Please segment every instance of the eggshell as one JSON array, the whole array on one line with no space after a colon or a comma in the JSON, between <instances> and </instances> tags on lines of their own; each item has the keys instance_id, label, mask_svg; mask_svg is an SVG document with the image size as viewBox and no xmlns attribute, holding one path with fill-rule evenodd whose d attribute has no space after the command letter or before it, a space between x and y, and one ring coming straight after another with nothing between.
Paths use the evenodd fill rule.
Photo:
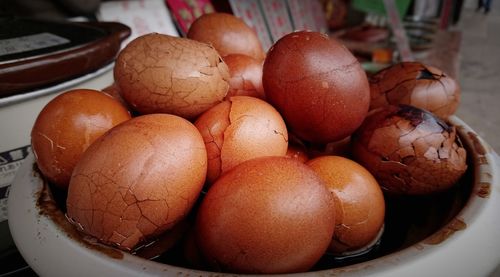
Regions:
<instances>
[{"instance_id":1,"label":"eggshell","mask_svg":"<svg viewBox=\"0 0 500 277\"><path fill-rule=\"evenodd\" d=\"M233 15L225 13L208 13L202 15L195 20L190 27L187 34L187 38L210 44L214 46L221 56L225 56L231 54L244 54L262 61L265 57L264 51L256 34L253 29L248 26L243 20Z\"/></svg>"},{"instance_id":2,"label":"eggshell","mask_svg":"<svg viewBox=\"0 0 500 277\"><path fill-rule=\"evenodd\" d=\"M392 194L421 195L434 193L446 190L456 184L467 168L466 159L466 150L463 148L454 126L450 126L430 112L409 105L400 105L396 106L388 106L373 113L365 121L352 137L352 149L354 158L372 173L385 191Z\"/></svg>"},{"instance_id":3,"label":"eggshell","mask_svg":"<svg viewBox=\"0 0 500 277\"><path fill-rule=\"evenodd\" d=\"M308 270L319 260L326 250L332 238L335 220L334 200L323 182L309 167L298 161L285 157L261 157L244 162L225 174L210 188L201 204L196 223L196 242L204 258L217 271L240 273L259 273L263 274L301 272Z\"/></svg>"},{"instance_id":4,"label":"eggshell","mask_svg":"<svg viewBox=\"0 0 500 277\"><path fill-rule=\"evenodd\" d=\"M366 74L357 60L348 49L334 39L317 32L301 31L291 33L278 40L269 51L265 60L263 68L263 84L267 100L281 113L292 133L306 141L317 143L326 143L343 139L351 134L360 126L368 111L370 98L369 86Z\"/></svg>"},{"instance_id":5,"label":"eggshell","mask_svg":"<svg viewBox=\"0 0 500 277\"><path fill-rule=\"evenodd\" d=\"M336 212L335 219L336 223L334 235L331 243L328 250L335 255L344 255L355 252L370 246L376 241L384 224L385 208L384 196L378 183L368 170L352 160L338 156L323 156L311 160L306 163L309 166L324 180L327 186L335 195Z\"/></svg>"},{"instance_id":6,"label":"eggshell","mask_svg":"<svg viewBox=\"0 0 500 277\"><path fill-rule=\"evenodd\" d=\"M178 115L189 119L194 118L208 109L222 101L227 92L229 75L228 69L215 49L207 44L188 39L153 33L139 37L132 41L122 50L117 58L114 70L114 77L123 98L132 108L142 114L155 113L168 113Z\"/></svg>"},{"instance_id":7,"label":"eggshell","mask_svg":"<svg viewBox=\"0 0 500 277\"><path fill-rule=\"evenodd\" d=\"M116 83L112 83L112 84L102 89L102 93L103 92L109 95L119 101L125 107L130 110L132 110L129 106L128 104L123 98L120 93L120 89Z\"/></svg>"},{"instance_id":8,"label":"eggshell","mask_svg":"<svg viewBox=\"0 0 500 277\"><path fill-rule=\"evenodd\" d=\"M230 76L229 83L229 89L226 98L233 96L251 96L262 99L265 99L265 95L262 83L262 71L263 63L249 56L238 54L231 54L223 57L224 62L226 63L229 69Z\"/></svg>"},{"instance_id":9,"label":"eggshell","mask_svg":"<svg viewBox=\"0 0 500 277\"><path fill-rule=\"evenodd\" d=\"M401 62L385 69L370 77L370 86L371 98L370 109L374 109L390 105L405 104L415 106L419 108L427 110L442 118L446 118L456 112L460 102L460 87L455 80L437 68L417 62Z\"/></svg>"},{"instance_id":10,"label":"eggshell","mask_svg":"<svg viewBox=\"0 0 500 277\"><path fill-rule=\"evenodd\" d=\"M82 89L77 89L60 94L49 102L38 115L31 132L31 143L38 167L45 177L51 182L59 187L66 189L70 180L73 169L83 153L91 143L111 128L116 125L131 118L129 112L115 99L96 90Z\"/></svg>"},{"instance_id":11,"label":"eggshell","mask_svg":"<svg viewBox=\"0 0 500 277\"><path fill-rule=\"evenodd\" d=\"M235 96L221 103L204 113L196 120L195 125L200 131L204 139L206 145L208 156L208 168L207 179L208 183L214 182L220 175L242 162L251 159L263 156L285 156L288 144L288 135L286 126L281 116L271 105L264 101L253 97L245 96Z\"/></svg>"},{"instance_id":12,"label":"eggshell","mask_svg":"<svg viewBox=\"0 0 500 277\"><path fill-rule=\"evenodd\" d=\"M286 156L290 158L295 159L303 163L307 162L309 159L308 155L305 149L298 145L295 145L289 144L286 154Z\"/></svg>"},{"instance_id":13,"label":"eggshell","mask_svg":"<svg viewBox=\"0 0 500 277\"><path fill-rule=\"evenodd\" d=\"M205 180L207 165L207 158L204 142L198 130L188 121L177 116L165 114L151 114L137 117L115 127L91 145L84 154L74 170L69 187L67 201L67 216L83 232L96 238L103 243L116 246L125 250L130 250L174 226L187 215L199 195Z\"/></svg>"}]
</instances>

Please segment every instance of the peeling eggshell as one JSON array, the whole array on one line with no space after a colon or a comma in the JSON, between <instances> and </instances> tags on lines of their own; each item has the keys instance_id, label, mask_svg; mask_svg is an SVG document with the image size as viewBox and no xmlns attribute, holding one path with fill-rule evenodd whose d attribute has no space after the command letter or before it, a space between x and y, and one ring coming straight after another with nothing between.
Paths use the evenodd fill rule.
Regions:
<instances>
[{"instance_id":1,"label":"peeling eggshell","mask_svg":"<svg viewBox=\"0 0 500 277\"><path fill-rule=\"evenodd\" d=\"M203 139L197 129L188 121L175 115L161 114L152 114L137 117L115 127L93 143L84 154L75 168L69 185L67 201L67 216L82 232L96 238L103 243L129 251L174 226L186 216L198 197L204 184L207 166L207 157Z\"/></svg>"},{"instance_id":2,"label":"peeling eggshell","mask_svg":"<svg viewBox=\"0 0 500 277\"><path fill-rule=\"evenodd\" d=\"M299 31L288 34L276 42L268 53L263 66L263 84L267 100L281 113L292 133L296 135L303 140L315 143L326 143L340 140L348 136L360 126L368 111L370 98L369 86L366 74L358 61L348 49L336 40L318 32Z\"/></svg>"},{"instance_id":3,"label":"peeling eggshell","mask_svg":"<svg viewBox=\"0 0 500 277\"><path fill-rule=\"evenodd\" d=\"M253 29L248 26L243 20L231 14L223 13L208 13L202 15L195 20L190 27L187 34L187 38L210 44L218 51L221 56L225 56L231 54L243 54L252 57L257 60L262 61L265 57L265 53L256 34Z\"/></svg>"},{"instance_id":4,"label":"peeling eggshell","mask_svg":"<svg viewBox=\"0 0 500 277\"><path fill-rule=\"evenodd\" d=\"M227 93L229 74L228 69L215 49L211 46L197 41L160 34L152 33L137 38L128 44L119 54L114 69L114 78L119 87L121 95L132 108L142 114L157 113L166 113L173 114L190 119L194 118L213 106L221 102Z\"/></svg>"},{"instance_id":5,"label":"peeling eggshell","mask_svg":"<svg viewBox=\"0 0 500 277\"><path fill-rule=\"evenodd\" d=\"M349 159L338 156L322 156L311 160L306 163L309 166L324 180L329 190L334 194L335 200L336 213L335 218L336 224L334 235L328 251L333 254L342 256L354 253L358 251L366 251L366 249L373 246L379 238L384 225L385 207L384 197L381 188L371 173L359 164Z\"/></svg>"},{"instance_id":6,"label":"peeling eggshell","mask_svg":"<svg viewBox=\"0 0 500 277\"><path fill-rule=\"evenodd\" d=\"M326 250L332 238L335 222L335 206L333 197L321 179L306 165L296 160L285 157L262 157L243 162L219 178L208 191L202 202L196 219L195 230L196 242L205 260L217 271L237 273L257 273L262 274L302 272L308 270L319 260Z\"/></svg>"},{"instance_id":7,"label":"peeling eggshell","mask_svg":"<svg viewBox=\"0 0 500 277\"><path fill-rule=\"evenodd\" d=\"M401 62L383 70L374 75L369 79L371 96L370 109L374 109L390 105L404 104L413 106L427 110L442 118L446 118L456 112L460 102L460 88L457 82L452 78L440 70L434 67L425 65L418 62Z\"/></svg>"},{"instance_id":8,"label":"peeling eggshell","mask_svg":"<svg viewBox=\"0 0 500 277\"><path fill-rule=\"evenodd\" d=\"M464 173L467 167L466 162L466 151L462 146L454 126L450 126L431 113L416 107L405 105L389 106L370 115L352 137L353 141L352 149L355 159L371 172L385 191L395 194L422 195L446 190L454 185Z\"/></svg>"},{"instance_id":9,"label":"peeling eggshell","mask_svg":"<svg viewBox=\"0 0 500 277\"><path fill-rule=\"evenodd\" d=\"M71 174L82 154L92 142L114 126L131 118L130 114L126 108L115 99L99 91L87 89L76 89L60 94L49 102L38 115L31 132L31 143L38 167L43 174L51 182L61 188L67 189Z\"/></svg>"},{"instance_id":10,"label":"peeling eggshell","mask_svg":"<svg viewBox=\"0 0 500 277\"><path fill-rule=\"evenodd\" d=\"M203 114L196 120L195 125L199 130L203 137L206 145L208 156L208 168L207 179L208 183L212 183L223 173L227 171L243 161L263 156L285 156L288 144L288 135L285 123L281 116L271 105L264 101L253 97L245 96L234 96L212 108Z\"/></svg>"},{"instance_id":11,"label":"peeling eggshell","mask_svg":"<svg viewBox=\"0 0 500 277\"><path fill-rule=\"evenodd\" d=\"M264 90L262 84L262 62L248 56L240 54L229 54L231 55L224 56L223 59L229 69L230 76L229 83L229 89L225 99L234 96L250 96L262 99L265 99Z\"/></svg>"}]
</instances>

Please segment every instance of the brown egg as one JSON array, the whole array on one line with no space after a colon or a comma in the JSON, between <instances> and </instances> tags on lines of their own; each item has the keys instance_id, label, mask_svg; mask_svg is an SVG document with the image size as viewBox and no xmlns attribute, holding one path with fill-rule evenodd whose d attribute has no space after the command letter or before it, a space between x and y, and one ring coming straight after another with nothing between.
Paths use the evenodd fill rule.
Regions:
<instances>
[{"instance_id":1,"label":"brown egg","mask_svg":"<svg viewBox=\"0 0 500 277\"><path fill-rule=\"evenodd\" d=\"M462 146L454 126L449 126L430 112L409 105L401 105L397 106L388 106L370 115L352 137L353 142L352 149L355 159L373 174L383 189L392 194L422 195L446 190L455 184L464 173L467 167L466 162L466 151Z\"/></svg>"},{"instance_id":2,"label":"brown egg","mask_svg":"<svg viewBox=\"0 0 500 277\"><path fill-rule=\"evenodd\" d=\"M103 92L109 95L117 100L128 109L132 110L129 106L128 104L123 98L120 93L120 90L117 84L115 83L112 84L102 89L102 93Z\"/></svg>"},{"instance_id":3,"label":"brown egg","mask_svg":"<svg viewBox=\"0 0 500 277\"><path fill-rule=\"evenodd\" d=\"M178 115L190 119L194 118L208 109L222 101L227 92L229 75L228 69L215 49L209 45L188 39L153 33L139 37L128 44L119 54L114 69L114 77L122 96L133 109L143 114L154 113L168 113Z\"/></svg>"},{"instance_id":4,"label":"brown egg","mask_svg":"<svg viewBox=\"0 0 500 277\"><path fill-rule=\"evenodd\" d=\"M204 142L197 129L188 121L177 116L165 114L153 114L136 117L112 129L96 141L88 148L75 168L69 186L67 201L67 216L81 231L96 238L103 243L115 246L124 250L131 250L159 234L173 227L187 215L199 195L205 180L207 164L207 158Z\"/></svg>"},{"instance_id":5,"label":"brown egg","mask_svg":"<svg viewBox=\"0 0 500 277\"><path fill-rule=\"evenodd\" d=\"M289 144L287 149L286 156L290 158L295 159L303 163L307 162L309 159L305 148L304 148L299 145L293 144Z\"/></svg>"},{"instance_id":6,"label":"brown egg","mask_svg":"<svg viewBox=\"0 0 500 277\"><path fill-rule=\"evenodd\" d=\"M405 104L415 106L429 111L442 118L446 118L456 112L460 102L460 88L457 82L452 78L437 68L425 65L418 62L401 62L379 72L370 78L370 86L371 98L370 109L374 109L390 105Z\"/></svg>"},{"instance_id":7,"label":"brown egg","mask_svg":"<svg viewBox=\"0 0 500 277\"><path fill-rule=\"evenodd\" d=\"M286 156L297 160L304 163L309 160L308 150L306 145L299 139L294 135L291 133L288 134L289 139L288 142L288 146L286 154Z\"/></svg>"},{"instance_id":8,"label":"brown egg","mask_svg":"<svg viewBox=\"0 0 500 277\"><path fill-rule=\"evenodd\" d=\"M226 99L232 96L253 96L261 99L265 99L264 90L262 84L262 62L248 56L241 54L231 54L223 57L224 62L226 63L229 69L230 76L229 83L229 88Z\"/></svg>"},{"instance_id":9,"label":"brown egg","mask_svg":"<svg viewBox=\"0 0 500 277\"><path fill-rule=\"evenodd\" d=\"M225 56L231 54L244 54L258 60L262 60L266 57L264 51L254 30L247 25L243 20L233 15L225 13L209 13L201 16L194 21L190 27L187 34L187 38L210 44L214 46L221 56Z\"/></svg>"},{"instance_id":10,"label":"brown egg","mask_svg":"<svg viewBox=\"0 0 500 277\"><path fill-rule=\"evenodd\" d=\"M267 55L263 68L263 84L267 99L283 116L290 130L300 138L306 141L317 143L326 143L343 139L348 136L360 126L368 111L370 98L369 88L366 74L357 60L348 49L332 38L317 32L300 31L288 34L276 42Z\"/></svg>"},{"instance_id":11,"label":"brown egg","mask_svg":"<svg viewBox=\"0 0 500 277\"><path fill-rule=\"evenodd\" d=\"M363 167L357 163L349 159L338 156L324 156L310 160L307 164L324 180L328 188L334 193L336 206L335 213L336 226L333 238L328 250L335 255L347 255L359 252L365 251L374 245L380 237L384 223L385 209L384 197L381 188L373 176Z\"/></svg>"},{"instance_id":12,"label":"brown egg","mask_svg":"<svg viewBox=\"0 0 500 277\"><path fill-rule=\"evenodd\" d=\"M253 97L243 96L234 96L212 108L203 114L196 120L195 125L201 133L204 139L206 145L208 156L208 168L207 179L208 183L214 182L220 175L242 162L251 159L263 156L285 156L288 144L288 136L286 126L281 116L271 105L264 101Z\"/></svg>"},{"instance_id":13,"label":"brown egg","mask_svg":"<svg viewBox=\"0 0 500 277\"><path fill-rule=\"evenodd\" d=\"M67 188L73 169L83 153L91 143L111 128L116 125L131 118L129 112L115 99L98 91L86 89L77 89L60 94L49 102L38 115L31 132L31 143L38 167L45 177L60 188Z\"/></svg>"},{"instance_id":14,"label":"brown egg","mask_svg":"<svg viewBox=\"0 0 500 277\"><path fill-rule=\"evenodd\" d=\"M308 148L308 155L310 158L314 158L322 156L329 156L331 155L336 156L340 156L349 158L351 155L351 138L350 136L341 140L325 144L311 145Z\"/></svg>"},{"instance_id":15,"label":"brown egg","mask_svg":"<svg viewBox=\"0 0 500 277\"><path fill-rule=\"evenodd\" d=\"M259 273L263 274L301 272L310 269L325 252L332 238L335 220L334 200L323 181L305 164L286 157L263 157L243 162L222 176L209 190L201 204L196 223L196 241L203 256L217 271L240 273Z\"/></svg>"}]
</instances>

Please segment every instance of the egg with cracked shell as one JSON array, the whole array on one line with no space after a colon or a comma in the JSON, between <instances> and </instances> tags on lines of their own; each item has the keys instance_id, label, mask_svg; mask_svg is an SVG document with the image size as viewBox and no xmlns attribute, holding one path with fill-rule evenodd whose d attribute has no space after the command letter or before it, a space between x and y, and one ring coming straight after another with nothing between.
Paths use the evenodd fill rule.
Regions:
<instances>
[{"instance_id":1,"label":"egg with cracked shell","mask_svg":"<svg viewBox=\"0 0 500 277\"><path fill-rule=\"evenodd\" d=\"M195 125L201 133L204 139L206 145L208 156L208 161L207 184L213 183L220 175L244 161L263 156L285 156L287 151L288 143L288 134L284 120L275 108L263 100L248 96L234 96L212 108L203 114L196 120Z\"/></svg>"},{"instance_id":2,"label":"egg with cracked shell","mask_svg":"<svg viewBox=\"0 0 500 277\"><path fill-rule=\"evenodd\" d=\"M75 168L69 186L67 200L67 216L82 232L96 238L103 243L125 250L132 250L165 231L170 229L186 216L194 204L200 193L204 183L207 169L207 156L203 139L193 124L179 116L164 114L152 114L137 117L117 126L95 141L85 152Z\"/></svg>"},{"instance_id":3,"label":"egg with cracked shell","mask_svg":"<svg viewBox=\"0 0 500 277\"><path fill-rule=\"evenodd\" d=\"M38 166L44 176L60 188L67 189L73 169L83 153L92 142L114 126L131 118L130 113L121 103L109 96L99 91L88 89L76 89L62 93L47 103L37 117L31 132L31 142Z\"/></svg>"},{"instance_id":4,"label":"egg with cracked shell","mask_svg":"<svg viewBox=\"0 0 500 277\"><path fill-rule=\"evenodd\" d=\"M366 116L369 108L370 96L369 86L366 74L360 64L351 52L339 42L319 32L301 31L288 34L277 41L268 52L263 67L263 74L262 81L267 101L271 103L282 115L289 128L290 132L305 141L316 143L326 143L340 140L350 135L359 127Z\"/></svg>"},{"instance_id":5,"label":"egg with cracked shell","mask_svg":"<svg viewBox=\"0 0 500 277\"><path fill-rule=\"evenodd\" d=\"M366 252L378 242L383 231L385 212L385 202L383 193L378 183L370 172L359 164L347 158L329 155L315 158L305 163L312 168L325 183L334 196L336 209L335 210L335 230L334 235L329 247L329 251L334 255L345 256L358 254Z\"/></svg>"},{"instance_id":6,"label":"egg with cracked shell","mask_svg":"<svg viewBox=\"0 0 500 277\"><path fill-rule=\"evenodd\" d=\"M466 157L467 153L460 140L455 126L451 126L432 113L414 106L402 105L390 106L377 110L370 114L359 129L352 136L352 149L354 159L370 171L386 193L400 195L425 195L444 191L455 185L467 169Z\"/></svg>"},{"instance_id":7,"label":"egg with cracked shell","mask_svg":"<svg viewBox=\"0 0 500 277\"><path fill-rule=\"evenodd\" d=\"M223 100L228 90L229 71L216 50L211 45L185 38L174 37L162 34L152 33L138 37L132 41L122 50L117 58L114 70L114 77L122 97L134 110L142 114L157 113L166 113L178 115L182 117L192 119Z\"/></svg>"}]
</instances>

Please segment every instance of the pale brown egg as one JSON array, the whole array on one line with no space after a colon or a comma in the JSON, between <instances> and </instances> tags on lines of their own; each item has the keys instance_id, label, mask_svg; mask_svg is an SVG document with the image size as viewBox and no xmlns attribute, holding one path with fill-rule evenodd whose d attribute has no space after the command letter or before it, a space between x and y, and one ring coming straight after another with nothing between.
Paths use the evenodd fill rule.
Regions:
<instances>
[{"instance_id":1,"label":"pale brown egg","mask_svg":"<svg viewBox=\"0 0 500 277\"><path fill-rule=\"evenodd\" d=\"M304 272L311 268L321 257L328 247L334 231L335 217L334 200L323 181L305 164L287 157L261 157L244 162L224 174L208 191L200 206L195 227L196 242L206 261L217 271L240 273L258 273L262 274Z\"/></svg>"},{"instance_id":2,"label":"pale brown egg","mask_svg":"<svg viewBox=\"0 0 500 277\"><path fill-rule=\"evenodd\" d=\"M85 89L77 89L62 93L47 103L38 116L31 131L31 143L38 167L44 176L51 182L61 188L67 189L73 169L83 153L92 142L114 126L131 118L130 114L126 108L116 100L100 91Z\"/></svg>"},{"instance_id":3,"label":"pale brown egg","mask_svg":"<svg viewBox=\"0 0 500 277\"><path fill-rule=\"evenodd\" d=\"M429 194L443 191L453 186L465 172L467 167L466 158L466 151L463 147L454 126L450 126L430 112L409 105L400 105L396 106L388 106L375 112L370 115L352 137L353 144L352 149L354 158L372 173L385 191L392 194L420 195Z\"/></svg>"},{"instance_id":4,"label":"pale brown egg","mask_svg":"<svg viewBox=\"0 0 500 277\"><path fill-rule=\"evenodd\" d=\"M314 143L326 143L343 139L353 133L361 124L367 114L370 100L370 92L366 74L358 61L348 49L336 40L318 32L299 31L288 34L277 41L269 51L266 57L263 68L263 84L267 100L280 112L285 120L290 131L303 140Z\"/></svg>"},{"instance_id":5,"label":"pale brown egg","mask_svg":"<svg viewBox=\"0 0 500 277\"><path fill-rule=\"evenodd\" d=\"M208 13L197 18L190 27L187 34L188 38L213 45L222 57L231 54L242 54L247 55L261 61L265 58L265 53L254 30L247 25L243 20L231 14L223 13Z\"/></svg>"},{"instance_id":6,"label":"pale brown egg","mask_svg":"<svg viewBox=\"0 0 500 277\"><path fill-rule=\"evenodd\" d=\"M121 95L134 110L142 114L155 113L166 113L173 114L190 119L194 118L213 106L221 102L227 93L229 74L228 69L215 49L207 44L185 38L181 38L160 34L153 33L139 37L131 42L122 50L117 58L114 70L114 77Z\"/></svg>"},{"instance_id":7,"label":"pale brown egg","mask_svg":"<svg viewBox=\"0 0 500 277\"><path fill-rule=\"evenodd\" d=\"M460 102L460 87L456 81L448 75L435 67L425 65L418 62L401 62L383 70L374 75L370 79L370 90L371 96L370 109L374 109L390 105L404 104L418 107L429 111L442 118L446 118L456 112Z\"/></svg>"},{"instance_id":8,"label":"pale brown egg","mask_svg":"<svg viewBox=\"0 0 500 277\"><path fill-rule=\"evenodd\" d=\"M233 96L253 96L261 99L265 99L265 95L262 83L262 69L263 63L249 56L241 54L231 54L223 57L224 62L226 63L229 69L230 76L229 83L229 89L226 98Z\"/></svg>"},{"instance_id":9,"label":"pale brown egg","mask_svg":"<svg viewBox=\"0 0 500 277\"><path fill-rule=\"evenodd\" d=\"M206 145L208 156L208 167L207 180L209 184L213 182L223 173L229 170L241 162L251 159L263 156L285 156L288 144L288 135L285 123L280 115L271 105L264 101L253 97L245 96L234 96L212 108L203 114L196 120L195 125L201 133L204 139Z\"/></svg>"},{"instance_id":10,"label":"pale brown egg","mask_svg":"<svg viewBox=\"0 0 500 277\"><path fill-rule=\"evenodd\" d=\"M112 129L93 143L84 154L75 168L69 185L67 201L67 216L82 232L94 237L103 243L129 251L171 228L185 218L201 192L205 180L207 165L207 157L203 139L194 125L181 117L165 114L150 114L136 117Z\"/></svg>"},{"instance_id":11,"label":"pale brown egg","mask_svg":"<svg viewBox=\"0 0 500 277\"><path fill-rule=\"evenodd\" d=\"M333 238L328 251L335 255L345 256L360 252L366 251L376 243L380 237L383 229L385 212L385 205L383 193L378 183L368 170L352 160L338 156L323 156L311 160L306 163L309 166L324 180L329 190L333 192L336 201L335 230Z\"/></svg>"}]
</instances>

